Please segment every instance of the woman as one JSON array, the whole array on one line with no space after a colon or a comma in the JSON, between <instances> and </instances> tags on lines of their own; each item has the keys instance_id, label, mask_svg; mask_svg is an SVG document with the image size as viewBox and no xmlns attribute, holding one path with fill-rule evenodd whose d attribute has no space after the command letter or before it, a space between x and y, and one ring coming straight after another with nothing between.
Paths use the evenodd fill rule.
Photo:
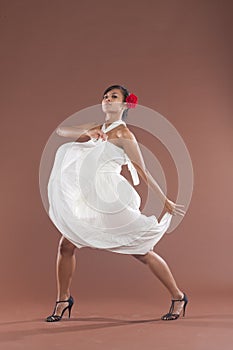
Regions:
<instances>
[{"instance_id":1,"label":"woman","mask_svg":"<svg viewBox=\"0 0 233 350\"><path fill-rule=\"evenodd\" d=\"M172 302L169 312L161 318L165 320L174 320L178 318L183 310L183 317L188 300L186 295L178 288L170 270L165 261L153 251L153 248L167 230L169 226L173 215L184 215L185 211L181 209L182 205L176 204L167 198L146 168L141 152L135 137L124 122L128 109L136 106L137 97L129 92L124 86L114 85L105 90L102 101L102 109L105 114L105 121L102 126L95 123L72 127L61 127L57 129L57 134L64 137L75 137L76 141L63 144L57 151L53 167L48 184L49 216L62 235L59 245L57 259L57 301L52 315L46 318L46 322L55 322L61 320L66 309L70 314L74 302L70 292L70 286L76 262L75 253L76 247L81 248L86 246L98 249L103 249L122 254L130 254L149 267L153 273L161 281L171 294ZM135 186L139 183L138 174L156 193L164 204L166 212L160 221L153 215L149 217L142 214L139 209L141 200L135 189L120 173L122 164L127 164Z\"/></svg>"}]
</instances>

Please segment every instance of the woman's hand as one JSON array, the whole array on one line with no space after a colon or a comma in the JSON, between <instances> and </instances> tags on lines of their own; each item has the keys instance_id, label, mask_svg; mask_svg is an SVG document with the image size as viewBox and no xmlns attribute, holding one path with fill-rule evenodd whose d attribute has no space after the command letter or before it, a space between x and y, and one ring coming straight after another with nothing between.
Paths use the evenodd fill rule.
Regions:
<instances>
[{"instance_id":1,"label":"woman's hand","mask_svg":"<svg viewBox=\"0 0 233 350\"><path fill-rule=\"evenodd\" d=\"M175 203L168 199L166 199L165 202L165 207L168 212L173 215L179 215L183 216L185 215L185 211L179 208L180 207L184 207L184 205L178 204Z\"/></svg>"},{"instance_id":2,"label":"woman's hand","mask_svg":"<svg viewBox=\"0 0 233 350\"><path fill-rule=\"evenodd\" d=\"M89 136L91 138L100 139L100 138L104 140L107 140L108 136L107 134L106 134L97 127L95 128L90 129L85 132L85 135Z\"/></svg>"}]
</instances>

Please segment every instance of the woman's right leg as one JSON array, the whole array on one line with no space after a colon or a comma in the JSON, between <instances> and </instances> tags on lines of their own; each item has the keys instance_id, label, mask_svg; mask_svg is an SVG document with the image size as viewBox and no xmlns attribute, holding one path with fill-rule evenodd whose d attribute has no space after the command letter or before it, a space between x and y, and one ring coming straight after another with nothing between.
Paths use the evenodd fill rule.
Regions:
<instances>
[{"instance_id":1,"label":"woman's right leg","mask_svg":"<svg viewBox=\"0 0 233 350\"><path fill-rule=\"evenodd\" d=\"M75 269L76 263L75 251L76 247L68 240L62 236L62 237L59 243L57 257L56 273L57 281L57 301L69 299L70 295L70 288L73 274ZM66 303L58 303L56 310L56 315L60 316L62 310L68 305L67 301Z\"/></svg>"}]
</instances>

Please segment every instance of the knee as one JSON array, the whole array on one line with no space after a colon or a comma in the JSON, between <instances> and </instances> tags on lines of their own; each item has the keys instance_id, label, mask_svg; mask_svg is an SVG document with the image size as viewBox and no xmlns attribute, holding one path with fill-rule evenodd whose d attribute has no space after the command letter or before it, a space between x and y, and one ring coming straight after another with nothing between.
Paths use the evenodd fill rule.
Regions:
<instances>
[{"instance_id":1,"label":"knee","mask_svg":"<svg viewBox=\"0 0 233 350\"><path fill-rule=\"evenodd\" d=\"M147 265L147 255L148 253L143 255L139 254L133 254L132 256L144 264Z\"/></svg>"},{"instance_id":2,"label":"knee","mask_svg":"<svg viewBox=\"0 0 233 350\"><path fill-rule=\"evenodd\" d=\"M136 258L143 263L147 265L150 264L150 260L153 259L155 254L153 250L148 251L146 254L140 255L142 254L137 254L131 255Z\"/></svg>"},{"instance_id":3,"label":"knee","mask_svg":"<svg viewBox=\"0 0 233 350\"><path fill-rule=\"evenodd\" d=\"M65 238L63 236L61 240L60 240L58 249L60 254L63 256L69 256L73 255L76 247L69 241Z\"/></svg>"}]
</instances>

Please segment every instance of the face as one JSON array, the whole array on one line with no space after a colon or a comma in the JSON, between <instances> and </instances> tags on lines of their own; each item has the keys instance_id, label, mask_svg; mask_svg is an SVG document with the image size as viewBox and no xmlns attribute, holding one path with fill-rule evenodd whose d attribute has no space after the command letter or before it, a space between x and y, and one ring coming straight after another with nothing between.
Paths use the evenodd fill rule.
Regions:
<instances>
[{"instance_id":1,"label":"face","mask_svg":"<svg viewBox=\"0 0 233 350\"><path fill-rule=\"evenodd\" d=\"M124 98L124 96L120 89L112 89L103 96L102 103L102 110L106 113L111 113L118 112L122 111L125 107L125 103L123 102Z\"/></svg>"}]
</instances>

